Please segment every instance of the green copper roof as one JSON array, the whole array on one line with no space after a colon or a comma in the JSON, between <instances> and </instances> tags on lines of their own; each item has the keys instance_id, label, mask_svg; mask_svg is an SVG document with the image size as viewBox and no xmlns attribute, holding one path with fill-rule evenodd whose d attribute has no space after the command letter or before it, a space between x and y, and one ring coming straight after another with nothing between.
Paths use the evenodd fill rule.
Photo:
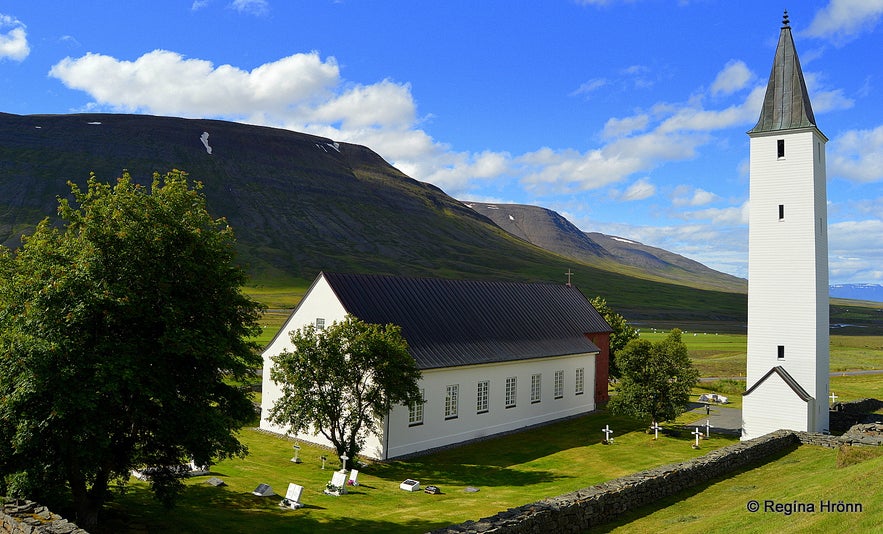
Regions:
<instances>
[{"instance_id":1,"label":"green copper roof","mask_svg":"<svg viewBox=\"0 0 883 534\"><path fill-rule=\"evenodd\" d=\"M758 122L748 133L760 133L816 126L814 116L792 36L786 11L761 112Z\"/></svg>"}]
</instances>

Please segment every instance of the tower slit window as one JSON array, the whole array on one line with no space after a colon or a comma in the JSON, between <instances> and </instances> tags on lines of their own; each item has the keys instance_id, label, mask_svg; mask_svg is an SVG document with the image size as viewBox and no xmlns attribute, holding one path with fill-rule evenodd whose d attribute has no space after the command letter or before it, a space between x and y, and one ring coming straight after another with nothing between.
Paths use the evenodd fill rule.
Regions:
<instances>
[{"instance_id":1,"label":"tower slit window","mask_svg":"<svg viewBox=\"0 0 883 534\"><path fill-rule=\"evenodd\" d=\"M778 207L778 217L780 221L783 220L784 220L784 206L783 204L779 204Z\"/></svg>"},{"instance_id":2,"label":"tower slit window","mask_svg":"<svg viewBox=\"0 0 883 534\"><path fill-rule=\"evenodd\" d=\"M781 139L777 140L777 158L782 160L785 156L785 141L784 139Z\"/></svg>"},{"instance_id":3,"label":"tower slit window","mask_svg":"<svg viewBox=\"0 0 883 534\"><path fill-rule=\"evenodd\" d=\"M785 348L783 345L779 345L778 347L777 345L777 359L780 360L784 360L785 356Z\"/></svg>"}]
</instances>

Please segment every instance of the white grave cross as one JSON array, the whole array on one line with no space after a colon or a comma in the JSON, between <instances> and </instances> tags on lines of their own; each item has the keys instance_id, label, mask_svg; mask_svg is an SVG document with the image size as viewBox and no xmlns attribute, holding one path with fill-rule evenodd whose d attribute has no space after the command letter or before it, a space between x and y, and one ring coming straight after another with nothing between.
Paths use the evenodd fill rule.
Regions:
<instances>
[{"instance_id":1,"label":"white grave cross","mask_svg":"<svg viewBox=\"0 0 883 534\"><path fill-rule=\"evenodd\" d=\"M706 438L710 437L710 430L711 426L710 424L710 420L707 419L706 422Z\"/></svg>"},{"instance_id":2,"label":"white grave cross","mask_svg":"<svg viewBox=\"0 0 883 534\"><path fill-rule=\"evenodd\" d=\"M695 446L697 449L699 446L699 439L702 434L701 430L697 426L692 433L696 437L696 441Z\"/></svg>"},{"instance_id":3,"label":"white grave cross","mask_svg":"<svg viewBox=\"0 0 883 534\"><path fill-rule=\"evenodd\" d=\"M611 441L610 436L613 432L610 428L609 430L609 424L604 426L606 427L601 431L605 434L605 439L606 443Z\"/></svg>"},{"instance_id":4,"label":"white grave cross","mask_svg":"<svg viewBox=\"0 0 883 534\"><path fill-rule=\"evenodd\" d=\"M341 471L345 471L346 469L346 462L349 458L345 453L340 456L340 458L342 463L341 470Z\"/></svg>"},{"instance_id":5,"label":"white grave cross","mask_svg":"<svg viewBox=\"0 0 883 534\"><path fill-rule=\"evenodd\" d=\"M836 396L832 391L832 394L830 396L832 404L835 403L838 396Z\"/></svg>"},{"instance_id":6,"label":"white grave cross","mask_svg":"<svg viewBox=\"0 0 883 534\"><path fill-rule=\"evenodd\" d=\"M658 423L654 421L652 426L651 427L652 430L654 430L654 440L658 440L658 432L661 428L658 424Z\"/></svg>"}]
</instances>

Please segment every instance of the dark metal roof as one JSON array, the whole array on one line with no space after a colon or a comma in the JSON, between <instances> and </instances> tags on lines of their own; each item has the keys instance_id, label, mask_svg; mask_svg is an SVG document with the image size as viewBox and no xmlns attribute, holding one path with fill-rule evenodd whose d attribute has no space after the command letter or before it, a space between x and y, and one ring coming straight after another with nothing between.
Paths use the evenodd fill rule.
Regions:
<instances>
[{"instance_id":1,"label":"dark metal roof","mask_svg":"<svg viewBox=\"0 0 883 534\"><path fill-rule=\"evenodd\" d=\"M762 108L758 122L748 133L761 133L816 126L814 116L797 54L788 20L786 11Z\"/></svg>"},{"instance_id":2,"label":"dark metal roof","mask_svg":"<svg viewBox=\"0 0 883 534\"><path fill-rule=\"evenodd\" d=\"M809 401L812 397L806 391L782 366L775 366L769 371L759 380L746 391L743 393L743 397L748 395L755 390L758 386L764 382L774 373L778 374L789 387L797 394L799 398L805 402Z\"/></svg>"},{"instance_id":3,"label":"dark metal roof","mask_svg":"<svg viewBox=\"0 0 883 534\"><path fill-rule=\"evenodd\" d=\"M584 334L610 332L611 328L579 290L562 284L518 283L417 278L373 275L322 273L348 313L366 322L380 324L392 323L400 326L419 368L427 369L596 352L600 350Z\"/></svg>"}]
</instances>

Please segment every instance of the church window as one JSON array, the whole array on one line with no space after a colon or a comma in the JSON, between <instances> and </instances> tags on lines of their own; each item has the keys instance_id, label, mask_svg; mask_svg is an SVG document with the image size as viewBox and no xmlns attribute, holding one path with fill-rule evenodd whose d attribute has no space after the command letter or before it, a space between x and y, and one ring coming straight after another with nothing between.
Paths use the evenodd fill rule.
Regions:
<instances>
[{"instance_id":1,"label":"church window","mask_svg":"<svg viewBox=\"0 0 883 534\"><path fill-rule=\"evenodd\" d=\"M777 141L777 156L780 160L781 159L785 157L785 143L784 139L780 139L778 140Z\"/></svg>"},{"instance_id":2,"label":"church window","mask_svg":"<svg viewBox=\"0 0 883 534\"><path fill-rule=\"evenodd\" d=\"M539 403L541 400L541 374L533 374L531 377L531 391L530 395L531 399L531 403Z\"/></svg>"},{"instance_id":3,"label":"church window","mask_svg":"<svg viewBox=\"0 0 883 534\"><path fill-rule=\"evenodd\" d=\"M323 318L317 318L315 321L315 326L317 330L323 330L325 327L325 319Z\"/></svg>"},{"instance_id":4,"label":"church window","mask_svg":"<svg viewBox=\"0 0 883 534\"><path fill-rule=\"evenodd\" d=\"M516 391L517 381L516 377L506 377L505 394L505 408L510 408L516 406Z\"/></svg>"},{"instance_id":5,"label":"church window","mask_svg":"<svg viewBox=\"0 0 883 534\"><path fill-rule=\"evenodd\" d=\"M577 368L575 374L575 386L574 390L576 395L580 395L584 393L584 388L585 372L584 368Z\"/></svg>"},{"instance_id":6,"label":"church window","mask_svg":"<svg viewBox=\"0 0 883 534\"><path fill-rule=\"evenodd\" d=\"M784 360L785 356L785 348L782 344L777 347L777 358L780 360Z\"/></svg>"},{"instance_id":7,"label":"church window","mask_svg":"<svg viewBox=\"0 0 883 534\"><path fill-rule=\"evenodd\" d=\"M554 398L559 399L563 397L564 391L564 370L556 370L554 376Z\"/></svg>"},{"instance_id":8,"label":"church window","mask_svg":"<svg viewBox=\"0 0 883 534\"><path fill-rule=\"evenodd\" d=\"M423 424L423 401L421 400L420 402L414 402L410 403L409 408L409 426L415 426ZM422 400L423 397L424 390L421 389L420 394Z\"/></svg>"},{"instance_id":9,"label":"church window","mask_svg":"<svg viewBox=\"0 0 883 534\"><path fill-rule=\"evenodd\" d=\"M459 385L455 384L446 386L445 409L445 419L450 419L457 418L458 414Z\"/></svg>"},{"instance_id":10,"label":"church window","mask_svg":"<svg viewBox=\"0 0 883 534\"><path fill-rule=\"evenodd\" d=\"M476 404L477 413L486 413L489 409L489 381L485 380L483 381L479 381L477 385L477 406Z\"/></svg>"}]
</instances>

